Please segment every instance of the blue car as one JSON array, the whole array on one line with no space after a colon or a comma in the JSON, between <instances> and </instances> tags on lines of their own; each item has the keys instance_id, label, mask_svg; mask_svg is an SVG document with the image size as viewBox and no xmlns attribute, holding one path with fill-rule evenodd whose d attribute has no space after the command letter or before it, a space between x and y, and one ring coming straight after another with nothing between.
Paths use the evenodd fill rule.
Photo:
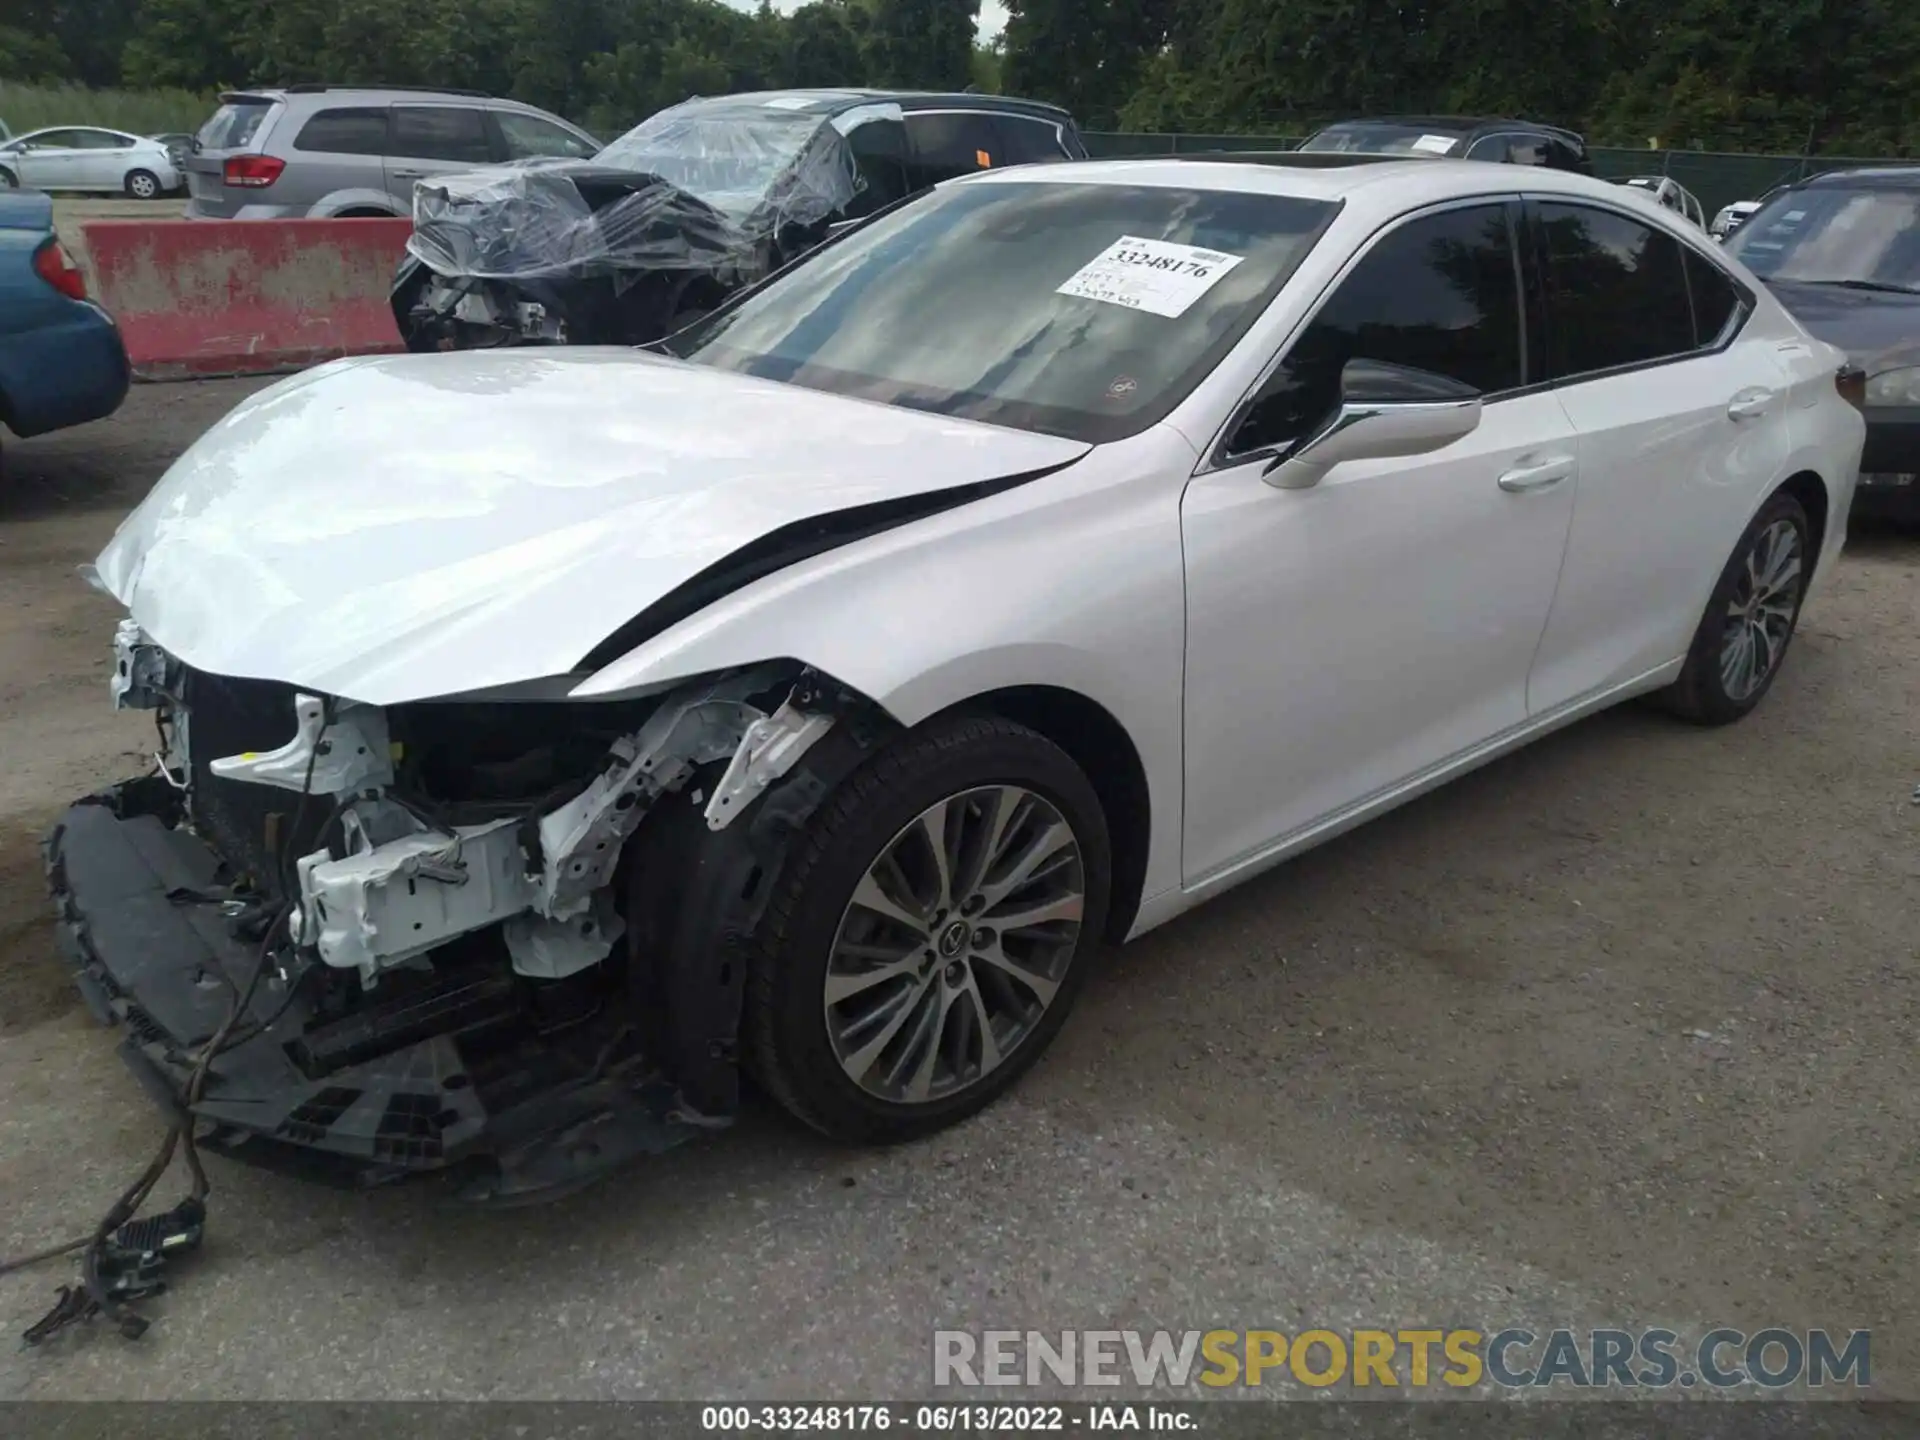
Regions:
<instances>
[{"instance_id":1,"label":"blue car","mask_svg":"<svg viewBox=\"0 0 1920 1440\"><path fill-rule=\"evenodd\" d=\"M130 367L122 339L112 317L87 297L85 276L53 232L51 198L38 192L0 192L0 422L24 438L106 417L120 407L130 385Z\"/></svg>"}]
</instances>

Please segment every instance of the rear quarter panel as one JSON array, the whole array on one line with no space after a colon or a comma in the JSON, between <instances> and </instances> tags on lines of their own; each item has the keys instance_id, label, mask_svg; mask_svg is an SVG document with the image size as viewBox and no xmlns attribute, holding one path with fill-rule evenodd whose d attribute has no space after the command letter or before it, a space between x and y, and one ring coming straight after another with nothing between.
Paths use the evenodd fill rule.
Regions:
<instances>
[{"instance_id":1,"label":"rear quarter panel","mask_svg":"<svg viewBox=\"0 0 1920 1440\"><path fill-rule=\"evenodd\" d=\"M34 272L31 259L50 232L43 228L8 227L6 210L0 210L0 420L18 435L26 437L104 417L117 409L129 388L130 374L124 347L111 320L95 306L74 301L54 291Z\"/></svg>"}]
</instances>

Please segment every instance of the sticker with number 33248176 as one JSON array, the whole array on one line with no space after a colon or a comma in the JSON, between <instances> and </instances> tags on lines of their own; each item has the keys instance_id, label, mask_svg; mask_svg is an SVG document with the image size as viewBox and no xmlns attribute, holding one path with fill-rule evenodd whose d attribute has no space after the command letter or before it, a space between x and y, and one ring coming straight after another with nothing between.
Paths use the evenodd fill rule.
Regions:
<instances>
[{"instance_id":1,"label":"sticker with number 33248176","mask_svg":"<svg viewBox=\"0 0 1920 1440\"><path fill-rule=\"evenodd\" d=\"M1130 236L1122 236L1058 287L1057 294L1143 310L1169 318L1178 318L1239 263L1242 257L1166 241Z\"/></svg>"}]
</instances>

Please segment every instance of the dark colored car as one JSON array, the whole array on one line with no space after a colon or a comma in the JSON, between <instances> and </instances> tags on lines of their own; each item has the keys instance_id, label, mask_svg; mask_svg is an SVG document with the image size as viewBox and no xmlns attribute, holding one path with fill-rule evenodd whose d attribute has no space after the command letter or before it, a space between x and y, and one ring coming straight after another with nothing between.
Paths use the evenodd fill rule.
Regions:
<instances>
[{"instance_id":1,"label":"dark colored car","mask_svg":"<svg viewBox=\"0 0 1920 1440\"><path fill-rule=\"evenodd\" d=\"M400 332L414 350L450 350L510 344L648 343L680 327L848 224L944 180L985 168L1086 157L1073 117L1054 106L997 96L861 90L792 90L693 99L654 115L588 160L531 162L422 181L414 191L414 230L391 297Z\"/></svg>"},{"instance_id":2,"label":"dark colored car","mask_svg":"<svg viewBox=\"0 0 1920 1440\"><path fill-rule=\"evenodd\" d=\"M1547 167L1589 174L1593 173L1584 138L1571 130L1530 121L1490 118L1410 116L1357 119L1329 125L1304 141L1300 150L1321 153L1419 154Z\"/></svg>"},{"instance_id":3,"label":"dark colored car","mask_svg":"<svg viewBox=\"0 0 1920 1440\"><path fill-rule=\"evenodd\" d=\"M1781 190L1726 240L1726 248L1765 282L1778 298L1814 335L1846 350L1865 377L1868 434L1852 511L1920 522L1920 166L1832 171Z\"/></svg>"},{"instance_id":4,"label":"dark colored car","mask_svg":"<svg viewBox=\"0 0 1920 1440\"><path fill-rule=\"evenodd\" d=\"M0 192L0 421L19 436L28 437L102 418L117 410L129 388L130 368L119 330L106 312L88 298L83 274L53 232L51 199L43 193Z\"/></svg>"}]
</instances>

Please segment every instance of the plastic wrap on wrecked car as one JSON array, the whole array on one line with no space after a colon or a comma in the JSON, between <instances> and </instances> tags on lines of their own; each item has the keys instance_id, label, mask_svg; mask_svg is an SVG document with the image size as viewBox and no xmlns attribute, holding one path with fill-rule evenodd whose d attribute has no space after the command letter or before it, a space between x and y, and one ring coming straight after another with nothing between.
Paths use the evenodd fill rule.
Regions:
<instances>
[{"instance_id":1,"label":"plastic wrap on wrecked car","mask_svg":"<svg viewBox=\"0 0 1920 1440\"><path fill-rule=\"evenodd\" d=\"M819 117L782 112L703 114L677 107L654 117L590 161L537 161L433 179L416 186L410 253L438 273L497 279L688 269L758 268L767 243L791 227L816 226L844 207L862 185L845 137Z\"/></svg>"}]
</instances>

